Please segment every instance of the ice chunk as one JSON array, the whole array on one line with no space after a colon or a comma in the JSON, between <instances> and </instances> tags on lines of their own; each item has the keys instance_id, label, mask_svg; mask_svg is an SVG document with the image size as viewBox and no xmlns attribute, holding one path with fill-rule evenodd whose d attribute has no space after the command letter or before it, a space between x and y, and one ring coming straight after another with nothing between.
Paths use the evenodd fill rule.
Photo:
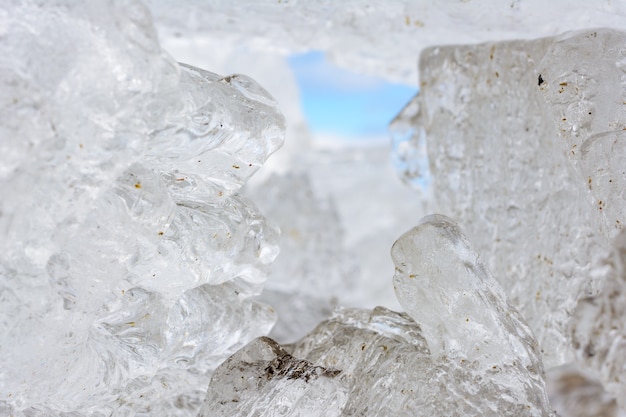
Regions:
<instances>
[{"instance_id":1,"label":"ice chunk","mask_svg":"<svg viewBox=\"0 0 626 417\"><path fill-rule=\"evenodd\" d=\"M308 361L295 358L270 338L262 337L252 342L232 356L216 370L213 376L204 405L197 417L226 417L252 415L261 417L296 416L339 416L347 395L345 385L339 382L341 371L314 365Z\"/></svg>"},{"instance_id":2,"label":"ice chunk","mask_svg":"<svg viewBox=\"0 0 626 417\"><path fill-rule=\"evenodd\" d=\"M604 277L591 271L594 259L609 251L610 239L622 229L624 222L624 190L626 178L624 169L625 89L624 60L626 37L623 32L601 29L530 41L520 41L428 48L420 57L420 93L395 121L396 157L404 163L402 175L406 181L420 187L430 184L434 201L428 210L449 215L459 221L489 268L536 334L547 366L562 364L573 358L568 328L579 297L597 294L603 286Z\"/></svg>"},{"instance_id":3,"label":"ice chunk","mask_svg":"<svg viewBox=\"0 0 626 417\"><path fill-rule=\"evenodd\" d=\"M457 358L432 356L418 324L406 314L378 307L373 310L339 308L333 316L300 341L284 348L289 354L282 352L266 339L256 341L233 356L214 373L201 416L245 415L256 409L264 416L298 415L303 416L335 415L346 416L426 416L439 415L464 416L551 416L541 374L533 375L519 366L503 364L484 370L474 362ZM282 357L281 372L273 372L272 364ZM300 378L301 374L313 374L316 378Z\"/></svg>"},{"instance_id":4,"label":"ice chunk","mask_svg":"<svg viewBox=\"0 0 626 417\"><path fill-rule=\"evenodd\" d=\"M394 286L398 299L409 315L421 325L432 355L437 359L445 356L469 360L486 370L494 366L511 366L521 372L526 369L531 375L540 376L543 372L537 344L531 331L519 313L509 302L500 286L487 269L458 227L451 219L441 215L431 215L422 219L418 225L400 237L394 245L391 252L396 268Z\"/></svg>"},{"instance_id":5,"label":"ice chunk","mask_svg":"<svg viewBox=\"0 0 626 417\"><path fill-rule=\"evenodd\" d=\"M258 339L234 355L214 372L201 416L246 415L255 410L265 416L301 415L306 416L328 415L417 416L445 415L462 416L552 416L545 387L543 369L537 343L530 330L454 223L444 216L434 215L425 218L418 226L402 236L393 246L392 255L396 268L394 283L399 300L409 313L397 313L379 306L373 310L341 308L300 341L284 347L285 353L269 339Z\"/></svg>"},{"instance_id":6,"label":"ice chunk","mask_svg":"<svg viewBox=\"0 0 626 417\"><path fill-rule=\"evenodd\" d=\"M0 83L8 88L0 89L0 196L0 235L0 410L10 415L192 415L198 412L210 372L229 355L254 338L268 333L275 319L274 310L251 299L260 292L270 263L277 254L276 232L253 204L236 192L282 142L284 120L271 96L252 80L242 75L221 76L173 62L159 47L148 10L139 3L112 3L35 5L30 3L0 8Z\"/></svg>"}]
</instances>

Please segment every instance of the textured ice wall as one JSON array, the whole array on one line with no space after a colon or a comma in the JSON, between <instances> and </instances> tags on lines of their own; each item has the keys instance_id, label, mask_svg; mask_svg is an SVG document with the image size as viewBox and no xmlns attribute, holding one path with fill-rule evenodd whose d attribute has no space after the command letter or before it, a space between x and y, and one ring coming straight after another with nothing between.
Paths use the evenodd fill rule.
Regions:
<instances>
[{"instance_id":1,"label":"textured ice wall","mask_svg":"<svg viewBox=\"0 0 626 417\"><path fill-rule=\"evenodd\" d=\"M582 378L566 371L558 384L569 384L567 394L561 388L554 401L582 401L611 411L611 402L605 398L604 388L618 400L624 396L623 362L623 291L621 239L624 219L624 109L624 34L602 31L589 31L581 34L539 41L436 49L424 52L422 68L422 96L415 99L395 122L397 145L396 156L404 165L404 177L420 189L432 185L428 192L435 197L435 206L462 219L482 246L491 266L509 274L504 283L540 337L545 358L552 364L567 360L575 349L577 358L605 383L590 397L588 383L566 383ZM615 255L607 256L611 246Z\"/></svg>"},{"instance_id":2,"label":"textured ice wall","mask_svg":"<svg viewBox=\"0 0 626 417\"><path fill-rule=\"evenodd\" d=\"M284 0L226 2L219 0L193 0L182 3L177 1L152 0L147 2L154 15L161 37L167 46L184 43L203 43L207 39L220 39L220 46L227 50L233 49L245 54L249 50L283 54L312 49L325 51L333 62L357 72L364 72L397 81L414 84L416 79L416 59L425 47L457 43L470 43L509 39L527 39L560 34L565 31L588 27L601 27L623 28L626 20L626 4L619 1L552 0L468 1L435 2L428 0L389 0L382 3L363 0L345 0L338 2L331 0L296 1Z\"/></svg>"},{"instance_id":3,"label":"textured ice wall","mask_svg":"<svg viewBox=\"0 0 626 417\"><path fill-rule=\"evenodd\" d=\"M396 157L405 164L402 174L407 182L420 188L430 183L434 201L431 208L459 220L495 275L536 333L548 366L560 364L572 358L570 331L573 313L580 297L598 294L604 283L604 274L591 266L609 250L610 239L622 229L624 222L624 144L626 75L624 71L625 37L623 33L607 30L589 30L578 33L537 40L435 48L425 50L420 59L421 92L395 121Z\"/></svg>"},{"instance_id":4,"label":"textured ice wall","mask_svg":"<svg viewBox=\"0 0 626 417\"><path fill-rule=\"evenodd\" d=\"M235 193L281 143L285 124L271 97L251 79L238 75L225 77L175 63L160 50L147 8L136 2L51 4L47 6L9 5L0 10L0 84L0 312L0 411L12 415L59 415L63 413L102 415L191 415L199 405L208 381L207 372L248 340L268 332L276 316L272 309L249 299L260 292L268 265L276 255L275 228L267 224L255 206Z\"/></svg>"}]
</instances>

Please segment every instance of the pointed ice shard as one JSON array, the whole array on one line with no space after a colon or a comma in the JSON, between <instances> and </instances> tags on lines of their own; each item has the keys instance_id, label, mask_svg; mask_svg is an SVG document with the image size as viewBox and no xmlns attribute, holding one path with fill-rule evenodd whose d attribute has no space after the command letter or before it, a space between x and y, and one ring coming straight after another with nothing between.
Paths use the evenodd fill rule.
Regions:
<instances>
[{"instance_id":1,"label":"pointed ice shard","mask_svg":"<svg viewBox=\"0 0 626 417\"><path fill-rule=\"evenodd\" d=\"M391 254L396 267L394 278L394 288L399 301L409 315L421 326L433 357L458 357L472 361L478 361L485 369L497 366L523 367L536 376L542 375L543 371L536 341L530 329L518 312L509 302L502 289L484 265L477 254L459 228L451 219L442 215L431 215L426 217L414 228L399 238L393 246Z\"/></svg>"}]
</instances>

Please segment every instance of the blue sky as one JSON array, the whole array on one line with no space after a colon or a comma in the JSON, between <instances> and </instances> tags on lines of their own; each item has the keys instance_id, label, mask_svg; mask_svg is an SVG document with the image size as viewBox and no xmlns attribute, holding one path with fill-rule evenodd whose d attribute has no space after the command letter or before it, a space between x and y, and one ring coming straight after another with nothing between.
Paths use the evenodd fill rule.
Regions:
<instances>
[{"instance_id":1,"label":"blue sky","mask_svg":"<svg viewBox=\"0 0 626 417\"><path fill-rule=\"evenodd\" d=\"M359 136L367 137L387 135L387 125L418 90L415 86L391 83L379 78L357 74L335 66L326 60L323 52L313 51L289 57L289 63L294 72L300 89L302 108L313 134L329 134L354 137Z\"/></svg>"}]
</instances>

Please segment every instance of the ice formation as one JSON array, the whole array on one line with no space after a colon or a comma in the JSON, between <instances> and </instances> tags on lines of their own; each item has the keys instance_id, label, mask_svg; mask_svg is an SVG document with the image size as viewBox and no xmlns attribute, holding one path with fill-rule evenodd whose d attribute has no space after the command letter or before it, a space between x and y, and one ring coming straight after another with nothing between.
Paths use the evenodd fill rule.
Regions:
<instances>
[{"instance_id":1,"label":"ice formation","mask_svg":"<svg viewBox=\"0 0 626 417\"><path fill-rule=\"evenodd\" d=\"M203 406L197 417L229 417L239 415L253 415L261 417L322 415L332 417L339 416L347 397L346 386L340 382L341 371L317 366L306 360L295 358L276 342L268 337L263 337L253 341L231 357L215 371Z\"/></svg>"},{"instance_id":2,"label":"ice formation","mask_svg":"<svg viewBox=\"0 0 626 417\"><path fill-rule=\"evenodd\" d=\"M421 59L422 92L395 121L396 155L408 182L428 190L432 210L457 218L505 291L501 290L456 227L443 217L430 218L403 237L395 247L397 293L408 315L384 309L342 308L298 343L281 347L267 337L277 312L253 298L261 292L268 267L278 252L276 230L239 190L281 144L286 126L274 99L250 78L238 74L224 77L173 61L159 46L148 8L132 1L75 3L60 1L44 6L31 2L5 2L0 8L0 350L0 414L14 416L197 415L235 415L247 412L263 415L409 415L550 415L540 356L551 366L576 359L575 371L554 372L554 405L571 398L592 404L569 411L596 410L616 414L616 402L625 411L624 352L624 191L625 65L624 33L602 29L537 40L427 49ZM271 53L265 71L284 88L273 64L279 54L319 47L338 63L397 80L411 80L416 53L428 44L483 40L549 35L584 24L622 28L626 11L622 2L513 1L486 6L473 2L446 5L391 1L379 6L356 0L338 6L325 2L220 2L152 3L166 46L212 38L216 54ZM375 182L383 177L367 166L378 157L332 153L321 177L336 177L329 200L318 180L303 171L274 178L249 194L256 199L282 199L287 204L271 208L292 243L278 267L284 274L263 297L302 316L282 328L290 338L327 314L337 294L355 304L379 291L354 280L350 250L371 251L369 261L360 265L376 276L378 251L393 226L419 218L398 194ZM397 215L386 221L369 204L376 186L383 188ZM362 234L342 231L341 217L367 225ZM539 339L538 347L526 323L511 305L517 306ZM294 157L282 172L304 161ZM351 179L355 171L374 176ZM328 234L321 234L317 223L325 223ZM342 282L323 283L331 275Z\"/></svg>"},{"instance_id":3,"label":"ice formation","mask_svg":"<svg viewBox=\"0 0 626 417\"><path fill-rule=\"evenodd\" d=\"M626 39L623 33L610 30L588 30L553 38L525 41L431 48L423 52L420 61L421 92L395 121L396 157L405 163L402 173L406 181L418 187L430 184L433 201L429 208L458 219L494 274L537 335L547 366L559 365L572 359L570 329L578 298L597 294L603 286L604 276L593 271L592 264L610 249L610 240L622 229L624 222L624 129L626 125L624 60Z\"/></svg>"},{"instance_id":4,"label":"ice formation","mask_svg":"<svg viewBox=\"0 0 626 417\"><path fill-rule=\"evenodd\" d=\"M300 341L282 348L269 338L256 339L216 369L200 416L248 415L255 412L263 416L316 416L320 415L353 416L426 416L439 415L462 416L547 416L552 415L545 387L543 369L537 343L531 332L457 227L450 219L437 215L427 217L415 228L403 235L393 246L392 255L396 268L394 283L399 300L408 313L397 313L379 306L372 311L342 308Z\"/></svg>"},{"instance_id":5,"label":"ice formation","mask_svg":"<svg viewBox=\"0 0 626 417\"><path fill-rule=\"evenodd\" d=\"M253 204L236 192L282 142L285 121L268 94L251 79L237 74L225 77L176 63L160 50L147 8L134 2L39 5L27 3L2 9L0 132L0 298L1 302L0 409L3 415L194 415L205 393L210 371L236 349L256 337L268 333L276 317L272 308L250 299L261 291L267 267L277 253L275 228L267 223Z\"/></svg>"},{"instance_id":6,"label":"ice formation","mask_svg":"<svg viewBox=\"0 0 626 417\"><path fill-rule=\"evenodd\" d=\"M388 0L382 3L365 0L344 0L340 2L317 0L304 2L285 0L272 1L240 0L236 2L226 2L211 0L190 0L183 3L173 0L148 0L148 4L153 13L161 38L168 49L186 48L190 44L202 44L211 39L219 39L219 47L245 53L262 51L267 55L291 53L314 49L326 51L332 61L346 68L379 76L387 79L414 84L416 79L416 59L425 47L458 43L474 43L494 40L527 39L554 35L585 27L623 28L626 17L626 3L618 1L524 0L498 1L466 1L436 2L425 0Z\"/></svg>"},{"instance_id":7,"label":"ice formation","mask_svg":"<svg viewBox=\"0 0 626 417\"><path fill-rule=\"evenodd\" d=\"M407 182L432 196L431 209L448 213L463 222L500 282L536 332L548 367L575 359L605 385L595 392L609 391L620 402L624 395L622 339L623 283L623 232L626 183L624 144L626 88L624 63L626 39L624 33L607 30L591 30L529 42L492 43L483 45L433 48L425 51L421 59L421 92L394 121L395 153ZM592 383L578 384L557 400L584 398ZM600 408L609 403L598 393L595 405ZM581 379L575 375L564 380Z\"/></svg>"},{"instance_id":8,"label":"ice formation","mask_svg":"<svg viewBox=\"0 0 626 417\"><path fill-rule=\"evenodd\" d=\"M499 365L518 366L540 376L543 372L537 344L531 331L517 311L508 301L502 289L484 265L456 224L450 219L441 215L432 215L426 217L414 228L400 237L393 246L391 254L395 265L394 288L401 304L409 315L420 324L432 355L435 359L445 356L480 362L486 370L492 364Z\"/></svg>"}]
</instances>

